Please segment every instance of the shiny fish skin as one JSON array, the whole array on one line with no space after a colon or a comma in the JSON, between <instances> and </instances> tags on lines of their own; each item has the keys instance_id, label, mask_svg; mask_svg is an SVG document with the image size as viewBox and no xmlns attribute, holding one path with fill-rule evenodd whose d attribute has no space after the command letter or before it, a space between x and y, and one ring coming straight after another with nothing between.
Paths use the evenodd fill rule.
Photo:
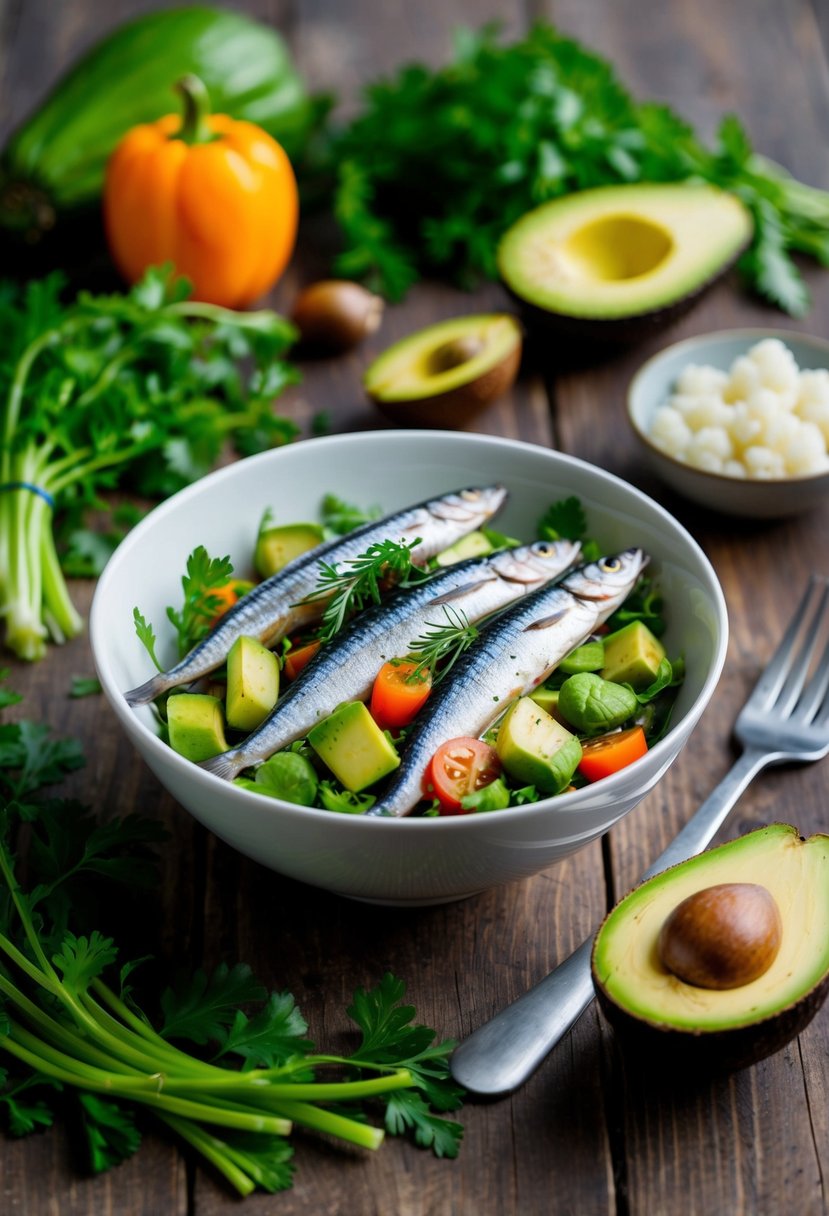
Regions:
<instances>
[{"instance_id":1,"label":"shiny fish skin","mask_svg":"<svg viewBox=\"0 0 829 1216\"><path fill-rule=\"evenodd\" d=\"M324 601L305 604L300 602L317 589L321 563L343 564L363 553L370 545L386 540L409 543L420 537L420 542L412 551L412 562L419 565L486 523L505 502L508 491L500 485L462 489L412 506L379 520L367 523L342 537L336 537L295 558L280 571L254 588L225 614L215 628L176 665L124 694L129 705L144 705L174 687L189 684L220 667L238 636L249 635L272 647L291 630L311 623L323 615Z\"/></svg>"},{"instance_id":2,"label":"shiny fish skin","mask_svg":"<svg viewBox=\"0 0 829 1216\"><path fill-rule=\"evenodd\" d=\"M443 604L465 614L470 623L490 615L565 572L576 560L581 546L567 540L554 542L541 542L469 560L447 568L427 582L393 594L385 603L370 607L318 653L288 689L266 721L237 747L201 763L200 767L229 780L246 767L255 766L300 737L343 701L367 699L380 666L388 658L405 656L411 645L430 625L441 624Z\"/></svg>"},{"instance_id":3,"label":"shiny fish skin","mask_svg":"<svg viewBox=\"0 0 829 1216\"><path fill-rule=\"evenodd\" d=\"M409 814L424 797L423 785L427 766L438 747L452 738L481 736L518 696L525 695L545 680L567 653L586 639L626 599L648 559L640 549L632 549L578 569L557 584L534 592L498 618L468 650L420 713L407 740L402 764L367 815L401 817Z\"/></svg>"}]
</instances>

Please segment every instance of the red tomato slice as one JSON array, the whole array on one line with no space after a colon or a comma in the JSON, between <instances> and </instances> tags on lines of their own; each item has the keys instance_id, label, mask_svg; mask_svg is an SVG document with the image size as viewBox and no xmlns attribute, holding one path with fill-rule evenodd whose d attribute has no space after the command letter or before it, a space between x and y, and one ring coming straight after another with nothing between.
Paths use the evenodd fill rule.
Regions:
<instances>
[{"instance_id":1,"label":"red tomato slice","mask_svg":"<svg viewBox=\"0 0 829 1216\"><path fill-rule=\"evenodd\" d=\"M610 734L582 742L583 755L578 767L580 771L587 780L593 782L610 775L635 761L648 751L643 727L639 726L627 730Z\"/></svg>"},{"instance_id":2,"label":"red tomato slice","mask_svg":"<svg viewBox=\"0 0 829 1216\"><path fill-rule=\"evenodd\" d=\"M412 661L402 660L385 662L375 679L370 702L370 712L376 723L384 730L396 730L409 724L427 699L432 685L431 672L426 668L415 678L411 678L418 668L418 664Z\"/></svg>"},{"instance_id":3,"label":"red tomato slice","mask_svg":"<svg viewBox=\"0 0 829 1216\"><path fill-rule=\"evenodd\" d=\"M501 762L495 749L480 739L469 737L460 737L448 741L438 748L428 766L425 783L427 796L433 794L441 803L441 814L453 814L464 813L461 799L493 782L501 773Z\"/></svg>"}]
</instances>

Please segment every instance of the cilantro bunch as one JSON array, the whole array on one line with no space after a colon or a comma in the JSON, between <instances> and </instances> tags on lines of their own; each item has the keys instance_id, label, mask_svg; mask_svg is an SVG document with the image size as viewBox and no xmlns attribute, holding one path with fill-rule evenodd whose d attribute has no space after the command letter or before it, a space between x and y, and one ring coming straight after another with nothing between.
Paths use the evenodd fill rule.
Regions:
<instances>
[{"instance_id":1,"label":"cilantro bunch","mask_svg":"<svg viewBox=\"0 0 829 1216\"><path fill-rule=\"evenodd\" d=\"M156 874L145 847L164 836L159 826L136 815L97 825L86 806L46 795L43 791L83 762L75 743L52 738L47 727L24 720L0 725L0 1060L0 1111L11 1134L21 1135L53 1123L59 1092L78 1102L92 1169L105 1170L138 1150L143 1113L148 1112L209 1161L242 1196L258 1187L272 1192L292 1185L292 1146L287 1138L294 1125L305 1126L371 1150L380 1146L385 1131L366 1120L372 1106L379 1105L388 1134L411 1133L417 1144L441 1156L457 1155L462 1127L441 1115L460 1106L462 1092L449 1078L448 1057L454 1042L435 1043L434 1030L413 1023L415 1009L403 1003L404 985L388 973L372 990L357 989L347 1012L359 1031L360 1040L350 1057L318 1053L306 1035L307 1025L289 992L268 993L245 966L220 966L209 976L200 970L179 987L161 993L158 1030L136 1001L132 983L136 963L122 964L114 984L104 978L118 960L114 941L93 925L101 906L91 896L96 882L150 890ZM26 838L27 891L19 884L16 844ZM0 709L19 699L0 689Z\"/></svg>"},{"instance_id":2,"label":"cilantro bunch","mask_svg":"<svg viewBox=\"0 0 829 1216\"><path fill-rule=\"evenodd\" d=\"M100 505L100 492L124 484L148 497L165 496L209 470L229 438L244 454L294 438L296 427L273 413L272 401L297 374L282 356L295 337L293 326L272 311L241 313L190 300L188 284L163 269L154 269L126 295L82 295L66 304L62 298L63 282L56 274L21 289L0 283L0 613L5 619L7 645L22 659L42 657L48 636L59 642L76 634L82 624L67 592L54 533L54 516L76 521L87 508Z\"/></svg>"},{"instance_id":3,"label":"cilantro bunch","mask_svg":"<svg viewBox=\"0 0 829 1216\"><path fill-rule=\"evenodd\" d=\"M435 72L422 65L405 66L394 78L375 82L366 90L364 110L334 138L335 211L346 245L336 264L339 274L367 279L391 299L399 299L421 276L450 276L465 286L482 276L497 278L496 247L503 232L528 210L558 196L591 187L636 182L668 182L701 179L738 194L754 215L755 237L740 266L758 294L795 316L808 308L808 294L789 252L803 252L829 265L829 193L802 184L754 151L736 117L723 119L715 149L705 148L690 126L665 105L636 102L617 77L611 64L548 24L540 21L522 41L502 45L495 25L458 33L453 61Z\"/></svg>"}]
</instances>

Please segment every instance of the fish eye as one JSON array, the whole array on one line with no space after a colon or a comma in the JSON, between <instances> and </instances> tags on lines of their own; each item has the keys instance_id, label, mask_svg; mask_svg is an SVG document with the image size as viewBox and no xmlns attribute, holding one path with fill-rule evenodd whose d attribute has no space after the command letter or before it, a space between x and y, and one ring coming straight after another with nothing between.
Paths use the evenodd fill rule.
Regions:
<instances>
[{"instance_id":1,"label":"fish eye","mask_svg":"<svg viewBox=\"0 0 829 1216\"><path fill-rule=\"evenodd\" d=\"M608 558L604 558L599 564L603 573L615 573L622 569L622 561L617 557L610 557Z\"/></svg>"},{"instance_id":2,"label":"fish eye","mask_svg":"<svg viewBox=\"0 0 829 1216\"><path fill-rule=\"evenodd\" d=\"M544 541L536 543L535 549L537 553L543 556L554 554L554 547L552 543Z\"/></svg>"},{"instance_id":3,"label":"fish eye","mask_svg":"<svg viewBox=\"0 0 829 1216\"><path fill-rule=\"evenodd\" d=\"M480 496L480 491L473 489L466 489L461 492L460 497L467 501L477 501Z\"/></svg>"}]
</instances>

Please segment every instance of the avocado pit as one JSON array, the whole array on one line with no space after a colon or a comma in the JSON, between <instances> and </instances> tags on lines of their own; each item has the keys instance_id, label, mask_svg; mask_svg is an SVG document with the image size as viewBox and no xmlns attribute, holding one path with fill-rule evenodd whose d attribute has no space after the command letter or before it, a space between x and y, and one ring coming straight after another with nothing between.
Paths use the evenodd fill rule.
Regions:
<instances>
[{"instance_id":1,"label":"avocado pit","mask_svg":"<svg viewBox=\"0 0 829 1216\"><path fill-rule=\"evenodd\" d=\"M601 1008L615 1030L622 1050L630 1050L637 1064L693 1072L727 1072L744 1067L779 1050L804 1029L829 995L829 835L817 834L804 839L792 825L771 824L691 858L639 884L610 911L596 936L592 957L593 982Z\"/></svg>"},{"instance_id":2,"label":"avocado pit","mask_svg":"<svg viewBox=\"0 0 829 1216\"><path fill-rule=\"evenodd\" d=\"M662 925L657 944L659 956L664 966L685 983L704 988L723 990L744 986L764 974L778 955L782 939L782 922L778 906L767 888L755 883L723 883L706 888L687 897L671 913Z\"/></svg>"}]
</instances>

